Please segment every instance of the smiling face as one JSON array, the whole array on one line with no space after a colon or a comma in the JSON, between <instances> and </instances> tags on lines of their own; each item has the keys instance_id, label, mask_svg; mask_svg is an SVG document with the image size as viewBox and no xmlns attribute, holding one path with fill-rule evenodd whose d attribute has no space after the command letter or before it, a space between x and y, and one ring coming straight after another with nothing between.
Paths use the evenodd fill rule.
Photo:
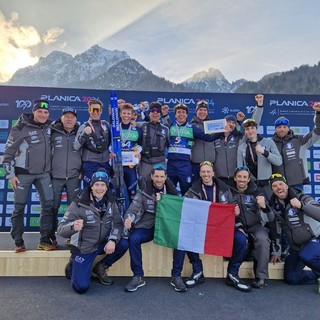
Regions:
<instances>
[{"instance_id":1,"label":"smiling face","mask_svg":"<svg viewBox=\"0 0 320 320\"><path fill-rule=\"evenodd\" d=\"M232 131L235 129L236 125L237 124L233 121L231 120L227 120L229 121L226 121L227 126L231 129L229 130Z\"/></svg>"},{"instance_id":2,"label":"smiling face","mask_svg":"<svg viewBox=\"0 0 320 320\"><path fill-rule=\"evenodd\" d=\"M196 114L197 118L201 120L201 121L205 120L208 115L208 111L207 108L203 107L200 107L196 112Z\"/></svg>"},{"instance_id":3,"label":"smiling face","mask_svg":"<svg viewBox=\"0 0 320 320\"><path fill-rule=\"evenodd\" d=\"M120 113L120 117L123 124L129 124L131 121L133 117L133 110L131 109L121 109Z\"/></svg>"},{"instance_id":4,"label":"smiling face","mask_svg":"<svg viewBox=\"0 0 320 320\"><path fill-rule=\"evenodd\" d=\"M38 123L45 124L49 117L49 111L45 109L38 109L34 111L33 112L34 121Z\"/></svg>"},{"instance_id":5,"label":"smiling face","mask_svg":"<svg viewBox=\"0 0 320 320\"><path fill-rule=\"evenodd\" d=\"M96 181L91 187L92 192L93 196L99 200L101 200L106 193L108 189L108 188L105 182L100 181Z\"/></svg>"},{"instance_id":6,"label":"smiling face","mask_svg":"<svg viewBox=\"0 0 320 320\"><path fill-rule=\"evenodd\" d=\"M209 165L202 165L200 168L200 172L199 174L202 180L203 184L207 185L211 185L213 184L213 180L214 172L213 167Z\"/></svg>"},{"instance_id":7,"label":"smiling face","mask_svg":"<svg viewBox=\"0 0 320 320\"><path fill-rule=\"evenodd\" d=\"M271 186L273 192L278 198L282 200L286 199L288 195L288 191L289 187L288 186L285 182L281 181L274 181Z\"/></svg>"},{"instance_id":8,"label":"smiling face","mask_svg":"<svg viewBox=\"0 0 320 320\"><path fill-rule=\"evenodd\" d=\"M93 103L95 104L90 104L90 106L88 110L90 117L91 120L100 120L100 119L102 112L102 108L100 104L96 103L97 104Z\"/></svg>"},{"instance_id":9,"label":"smiling face","mask_svg":"<svg viewBox=\"0 0 320 320\"><path fill-rule=\"evenodd\" d=\"M239 170L241 171L237 171L236 175L234 176L234 180L236 184L238 190L243 191L241 190L246 190L250 181L250 176L248 171L246 170Z\"/></svg>"},{"instance_id":10,"label":"smiling face","mask_svg":"<svg viewBox=\"0 0 320 320\"><path fill-rule=\"evenodd\" d=\"M153 185L158 189L162 189L164 185L167 178L167 175L165 170L159 170L155 169L153 174L151 174L151 178L153 182Z\"/></svg>"},{"instance_id":11,"label":"smiling face","mask_svg":"<svg viewBox=\"0 0 320 320\"><path fill-rule=\"evenodd\" d=\"M61 116L61 121L65 130L70 132L71 131L72 131L77 121L77 117L72 113L71 112L67 112Z\"/></svg>"},{"instance_id":12,"label":"smiling face","mask_svg":"<svg viewBox=\"0 0 320 320\"><path fill-rule=\"evenodd\" d=\"M178 123L179 124L184 124L186 122L188 115L187 111L185 109L179 108L176 111L175 116Z\"/></svg>"}]
</instances>

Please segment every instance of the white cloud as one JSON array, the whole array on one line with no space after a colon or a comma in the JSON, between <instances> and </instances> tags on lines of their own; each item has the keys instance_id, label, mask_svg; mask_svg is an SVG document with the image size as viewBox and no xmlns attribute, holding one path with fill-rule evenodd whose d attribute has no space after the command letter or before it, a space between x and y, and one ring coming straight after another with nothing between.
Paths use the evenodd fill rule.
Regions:
<instances>
[{"instance_id":1,"label":"white cloud","mask_svg":"<svg viewBox=\"0 0 320 320\"><path fill-rule=\"evenodd\" d=\"M2 65L0 71L0 81L3 82L8 80L17 69L34 64L38 61L38 57L33 57L31 53L30 48L39 44L41 41L39 34L35 28L31 26L20 26L17 22L18 18L18 14L14 12L10 15L10 19L6 20L5 16L0 11L0 28L1 32L0 43L0 51L1 63Z\"/></svg>"},{"instance_id":2,"label":"white cloud","mask_svg":"<svg viewBox=\"0 0 320 320\"><path fill-rule=\"evenodd\" d=\"M43 37L42 36L43 41L46 45L49 44L53 43L57 41L59 36L64 32L64 29L58 27L54 27L54 28L49 29Z\"/></svg>"},{"instance_id":3,"label":"white cloud","mask_svg":"<svg viewBox=\"0 0 320 320\"><path fill-rule=\"evenodd\" d=\"M43 43L46 45L56 42L58 38L64 31L64 29L57 27L51 28L45 32L45 34L42 39L37 29L31 25L21 25L19 21L19 14L13 11L7 19L0 10L0 28L1 32L0 41L0 55L1 61L0 78L0 82L7 82L18 69L33 65L38 62L39 58L32 53L32 49ZM65 41L61 46L61 49L67 45Z\"/></svg>"}]
</instances>

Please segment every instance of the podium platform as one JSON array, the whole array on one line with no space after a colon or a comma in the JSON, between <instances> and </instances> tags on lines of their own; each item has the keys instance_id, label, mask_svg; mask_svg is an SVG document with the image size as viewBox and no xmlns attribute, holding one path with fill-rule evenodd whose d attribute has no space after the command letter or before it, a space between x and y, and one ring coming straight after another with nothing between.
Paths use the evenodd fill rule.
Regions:
<instances>
[{"instance_id":1,"label":"podium platform","mask_svg":"<svg viewBox=\"0 0 320 320\"><path fill-rule=\"evenodd\" d=\"M26 248L26 252L18 253L14 253L14 243L9 233L0 233L0 276L64 276L64 268L70 258L70 253L64 238L57 236L58 250L54 251L50 251L36 250L40 238L39 233L24 233L24 239ZM146 277L170 277L172 265L172 249L163 247L150 242L142 245L143 255L143 266ZM227 262L222 257L207 255L200 255L203 262L205 276L209 278L224 278L227 271ZM132 272L130 268L130 259L128 251L124 257L115 264L109 269L108 274L112 276L132 276ZM269 275L270 279L283 279L283 263L274 265L269 263ZM253 262L244 262L241 267L239 276L243 278L253 278ZM191 265L186 257L182 277L188 277L192 272ZM96 260L102 259L100 255Z\"/></svg>"}]
</instances>

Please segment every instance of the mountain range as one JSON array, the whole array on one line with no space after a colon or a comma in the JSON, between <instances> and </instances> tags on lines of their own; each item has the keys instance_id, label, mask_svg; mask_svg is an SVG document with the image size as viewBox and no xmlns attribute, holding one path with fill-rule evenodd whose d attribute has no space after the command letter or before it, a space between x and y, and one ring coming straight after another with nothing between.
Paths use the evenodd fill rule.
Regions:
<instances>
[{"instance_id":1,"label":"mountain range","mask_svg":"<svg viewBox=\"0 0 320 320\"><path fill-rule=\"evenodd\" d=\"M53 51L48 56L40 58L35 65L20 69L3 85L75 88L98 89L114 89L150 91L206 92L227 93L254 93L258 92L269 93L285 93L318 94L320 85L320 63L312 67L305 65L290 71L266 75L259 82L254 82L243 79L230 83L218 69L211 68L207 71L202 71L195 74L190 78L180 83L175 83L154 74L128 55L125 51L109 50L96 45L80 54L73 56L67 53L59 51Z\"/></svg>"}]
</instances>

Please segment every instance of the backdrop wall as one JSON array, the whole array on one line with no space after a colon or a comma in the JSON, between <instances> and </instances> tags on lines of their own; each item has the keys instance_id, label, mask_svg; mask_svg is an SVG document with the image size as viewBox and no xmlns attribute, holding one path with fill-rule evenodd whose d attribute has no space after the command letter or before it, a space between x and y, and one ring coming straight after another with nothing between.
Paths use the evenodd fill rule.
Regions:
<instances>
[{"instance_id":1,"label":"backdrop wall","mask_svg":"<svg viewBox=\"0 0 320 320\"><path fill-rule=\"evenodd\" d=\"M11 128L15 123L21 113L31 113L33 99L42 98L49 100L51 107L50 119L55 120L59 118L64 107L71 106L78 111L78 121L82 123L88 119L87 102L93 98L101 100L105 106L102 117L108 120L109 91L105 90L66 89L56 88L24 87L0 86L0 232L10 231L10 219L13 209L13 190L8 184L2 164L5 145ZM236 115L238 111L244 112L247 118L251 117L255 104L254 95L250 94L195 93L159 92L117 91L117 96L135 105L143 101L149 102L158 101L162 104L167 104L171 109L171 116L173 120L172 107L178 103L185 103L189 108L189 121L195 115L195 103L201 99L206 99L209 104L209 114L211 119L219 119L224 117L228 114ZM314 112L311 106L314 101L319 101L320 97L315 95L271 95L265 95L264 104L265 108L259 132L265 136L271 136L274 132L274 121L281 115L289 118L291 126L295 133L304 135L313 129L313 118ZM304 187L304 192L313 195L320 203L320 142L308 151L308 162L311 184ZM25 210L25 223L27 231L38 231L39 217L40 207L36 191L32 190ZM66 206L64 200L58 214L63 215Z\"/></svg>"}]
</instances>

